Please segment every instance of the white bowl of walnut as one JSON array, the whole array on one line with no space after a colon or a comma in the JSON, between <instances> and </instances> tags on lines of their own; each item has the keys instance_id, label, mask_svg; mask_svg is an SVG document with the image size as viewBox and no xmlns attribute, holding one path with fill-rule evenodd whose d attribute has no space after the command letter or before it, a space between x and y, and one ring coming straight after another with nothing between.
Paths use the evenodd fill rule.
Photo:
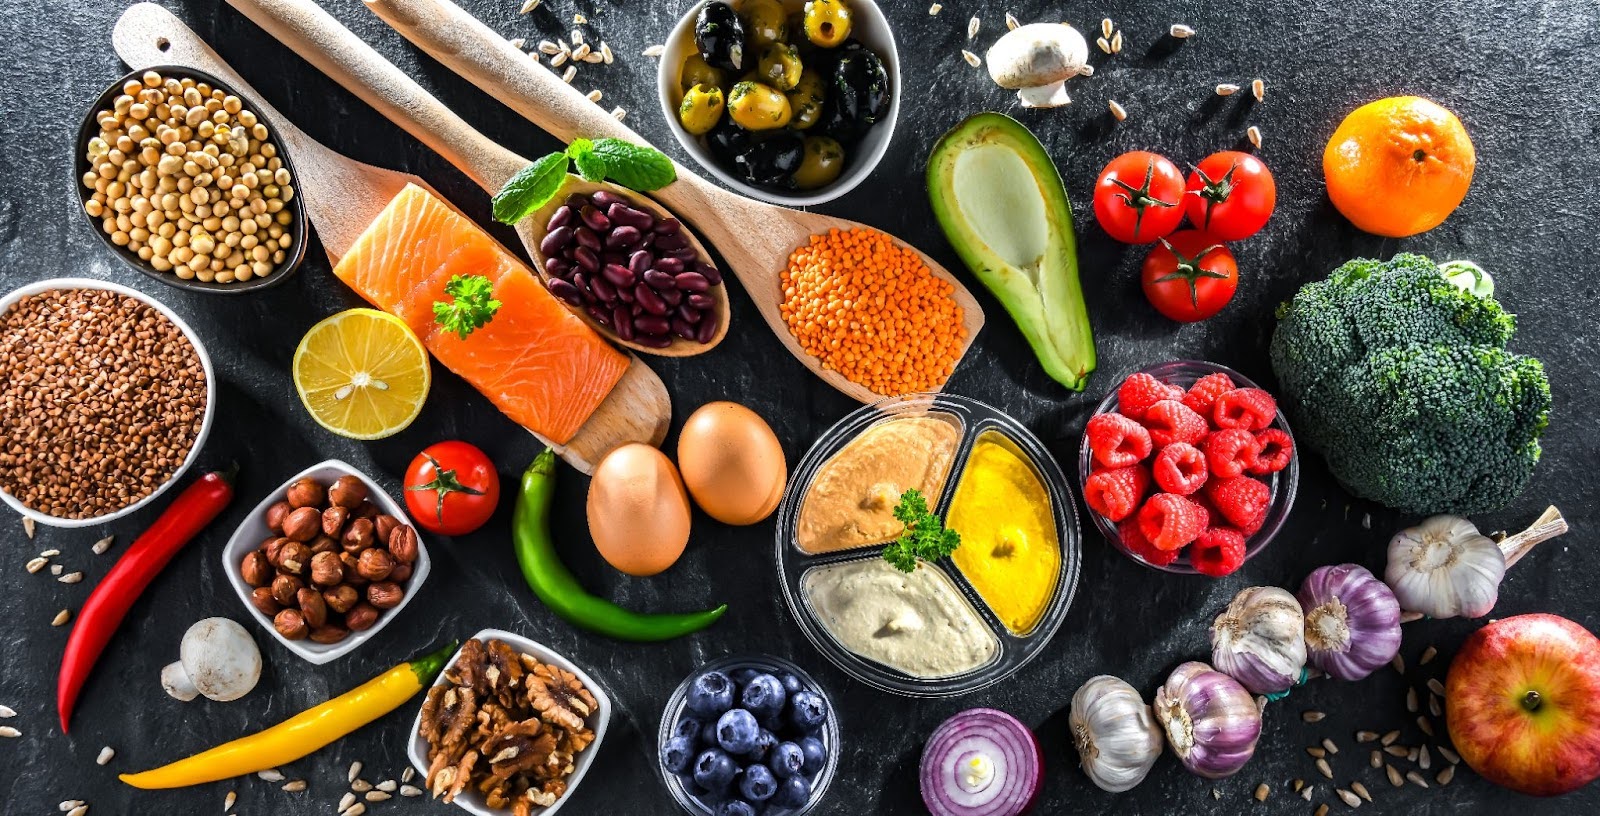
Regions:
<instances>
[{"instance_id":1,"label":"white bowl of walnut","mask_svg":"<svg viewBox=\"0 0 1600 816\"><path fill-rule=\"evenodd\" d=\"M313 664L325 664L350 653L384 628L408 604L427 578L432 564L425 545L399 505L372 479L343 461L330 459L300 472L263 498L238 528L222 552L223 568L242 602L257 622L294 653ZM308 511L296 523L305 530L289 531L292 513L313 507L319 509L316 527L311 529ZM398 544L393 535L410 531ZM283 516L269 524L269 513ZM389 538L378 542L380 528ZM298 595L305 589L318 597ZM335 558L319 558L324 552Z\"/></svg>"},{"instance_id":2,"label":"white bowl of walnut","mask_svg":"<svg viewBox=\"0 0 1600 816\"><path fill-rule=\"evenodd\" d=\"M452 756L474 750L481 756L450 802L477 816L555 815L581 782L604 740L613 706L605 691L571 661L533 640L499 629L481 630L452 657L433 684L412 729L407 756L420 774L418 786L443 793L451 787ZM451 690L471 684L476 688L474 720L459 742L443 741L455 750L439 759L441 770L434 775L430 739L439 740L451 707ZM509 773L505 786L486 795L478 790L478 782L493 769L505 770L510 763L524 764L529 770ZM486 710L501 723L488 739L479 739L476 719Z\"/></svg>"}]
</instances>

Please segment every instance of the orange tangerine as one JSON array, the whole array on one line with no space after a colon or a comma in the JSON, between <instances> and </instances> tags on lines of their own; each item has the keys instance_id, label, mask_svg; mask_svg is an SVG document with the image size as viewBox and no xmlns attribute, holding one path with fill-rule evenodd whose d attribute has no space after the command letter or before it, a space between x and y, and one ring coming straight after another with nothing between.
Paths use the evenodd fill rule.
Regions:
<instances>
[{"instance_id":1,"label":"orange tangerine","mask_svg":"<svg viewBox=\"0 0 1600 816\"><path fill-rule=\"evenodd\" d=\"M1337 209L1361 230L1388 237L1405 237L1431 229L1444 221L1461 203L1471 183L1476 161L1474 147L1461 121L1450 110L1420 96L1389 97L1364 105L1345 117L1325 148L1323 163L1329 196Z\"/></svg>"}]
</instances>

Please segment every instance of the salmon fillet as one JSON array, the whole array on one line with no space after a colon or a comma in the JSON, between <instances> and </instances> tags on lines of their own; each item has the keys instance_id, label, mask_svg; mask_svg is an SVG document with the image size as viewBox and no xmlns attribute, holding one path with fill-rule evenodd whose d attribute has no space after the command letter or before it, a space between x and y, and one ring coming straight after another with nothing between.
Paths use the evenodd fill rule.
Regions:
<instances>
[{"instance_id":1,"label":"salmon fillet","mask_svg":"<svg viewBox=\"0 0 1600 816\"><path fill-rule=\"evenodd\" d=\"M629 361L546 291L531 270L477 225L422 188L409 184L363 233L333 271L371 304L404 320L443 365L473 385L512 420L560 445L570 441L628 369ZM434 323L432 303L448 299L443 289L453 275L483 275L493 283L494 296L503 303L490 322L463 340Z\"/></svg>"}]
</instances>

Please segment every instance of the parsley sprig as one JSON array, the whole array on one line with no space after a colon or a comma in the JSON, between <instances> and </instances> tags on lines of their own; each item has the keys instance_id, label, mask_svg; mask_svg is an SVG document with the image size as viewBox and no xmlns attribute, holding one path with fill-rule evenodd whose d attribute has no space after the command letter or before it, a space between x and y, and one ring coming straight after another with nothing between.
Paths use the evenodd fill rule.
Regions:
<instances>
[{"instance_id":1,"label":"parsley sprig","mask_svg":"<svg viewBox=\"0 0 1600 816\"><path fill-rule=\"evenodd\" d=\"M630 189L646 192L662 188L676 179L675 170L670 158L656 149L614 138L574 139L564 151L548 154L517 173L493 198L492 216L502 223L513 224L544 206L560 191L570 160L581 177L588 181L607 179Z\"/></svg>"},{"instance_id":2,"label":"parsley sprig","mask_svg":"<svg viewBox=\"0 0 1600 816\"><path fill-rule=\"evenodd\" d=\"M453 298L452 302L436 301L432 304L435 321L447 332L453 332L463 341L475 330L487 324L502 305L501 301L493 298L492 284L487 277L480 275L454 275L445 286L445 293Z\"/></svg>"},{"instance_id":3,"label":"parsley sprig","mask_svg":"<svg viewBox=\"0 0 1600 816\"><path fill-rule=\"evenodd\" d=\"M905 529L898 539L884 547L882 556L901 572L910 573L916 569L919 560L934 561L949 555L961 545L960 535L956 531L944 528L940 519L929 510L926 500L920 490L913 488L905 491L893 511L893 516L904 524Z\"/></svg>"}]
</instances>

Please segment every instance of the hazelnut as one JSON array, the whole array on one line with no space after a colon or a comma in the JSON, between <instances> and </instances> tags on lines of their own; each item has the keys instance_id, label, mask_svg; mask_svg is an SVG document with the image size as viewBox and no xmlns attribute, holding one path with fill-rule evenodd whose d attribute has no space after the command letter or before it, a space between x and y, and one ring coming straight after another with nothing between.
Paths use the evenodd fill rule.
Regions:
<instances>
[{"instance_id":1,"label":"hazelnut","mask_svg":"<svg viewBox=\"0 0 1600 816\"><path fill-rule=\"evenodd\" d=\"M325 535L321 535L314 539L310 543L310 549L313 555L328 552L339 552L340 546L335 539Z\"/></svg>"},{"instance_id":2,"label":"hazelnut","mask_svg":"<svg viewBox=\"0 0 1600 816\"><path fill-rule=\"evenodd\" d=\"M247 554L242 561L240 569L243 580L252 587L264 587L271 583L275 572L263 551L257 550Z\"/></svg>"},{"instance_id":3,"label":"hazelnut","mask_svg":"<svg viewBox=\"0 0 1600 816\"><path fill-rule=\"evenodd\" d=\"M360 600L360 594L354 587L347 584L342 584L333 588L324 590L323 597L326 604L331 611L340 614L346 614Z\"/></svg>"},{"instance_id":4,"label":"hazelnut","mask_svg":"<svg viewBox=\"0 0 1600 816\"><path fill-rule=\"evenodd\" d=\"M294 541L301 542L308 542L322 532L322 512L315 507L301 507L290 513L284 520L284 536Z\"/></svg>"},{"instance_id":5,"label":"hazelnut","mask_svg":"<svg viewBox=\"0 0 1600 816\"><path fill-rule=\"evenodd\" d=\"M360 575L370 581L382 581L389 576L395 564L395 560L387 551L376 548L370 548L361 552L359 557L357 570Z\"/></svg>"},{"instance_id":6,"label":"hazelnut","mask_svg":"<svg viewBox=\"0 0 1600 816\"><path fill-rule=\"evenodd\" d=\"M365 500L356 505L352 510L352 515L356 518L363 518L372 519L379 515L381 512L377 505L369 500Z\"/></svg>"},{"instance_id":7,"label":"hazelnut","mask_svg":"<svg viewBox=\"0 0 1600 816\"><path fill-rule=\"evenodd\" d=\"M306 638L308 634L308 627L302 614L298 609L286 608L277 613L274 619L274 629L287 640L301 640Z\"/></svg>"},{"instance_id":8,"label":"hazelnut","mask_svg":"<svg viewBox=\"0 0 1600 816\"><path fill-rule=\"evenodd\" d=\"M344 578L345 582L357 587L361 587L368 583L368 579L361 576L358 570L359 560L357 556L345 551L338 556L344 568Z\"/></svg>"},{"instance_id":9,"label":"hazelnut","mask_svg":"<svg viewBox=\"0 0 1600 816\"><path fill-rule=\"evenodd\" d=\"M272 617L278 614L282 607L273 596L271 588L265 586L254 589L250 596L250 603L259 611L268 617Z\"/></svg>"},{"instance_id":10,"label":"hazelnut","mask_svg":"<svg viewBox=\"0 0 1600 816\"><path fill-rule=\"evenodd\" d=\"M340 533L344 532L344 523L350 520L350 508L334 506L322 511L322 535L338 538Z\"/></svg>"},{"instance_id":11,"label":"hazelnut","mask_svg":"<svg viewBox=\"0 0 1600 816\"><path fill-rule=\"evenodd\" d=\"M404 584L411 576L413 572L413 565L404 563L397 563L391 571L387 579L392 582L400 584Z\"/></svg>"},{"instance_id":12,"label":"hazelnut","mask_svg":"<svg viewBox=\"0 0 1600 816\"><path fill-rule=\"evenodd\" d=\"M298 591L305 585L300 579L291 575L284 575L280 574L273 581L271 588L273 598L282 606L293 606L296 602Z\"/></svg>"},{"instance_id":13,"label":"hazelnut","mask_svg":"<svg viewBox=\"0 0 1600 816\"><path fill-rule=\"evenodd\" d=\"M391 609L399 605L404 597L404 589L394 582L377 582L369 585L366 591L366 598L371 605L379 609Z\"/></svg>"},{"instance_id":14,"label":"hazelnut","mask_svg":"<svg viewBox=\"0 0 1600 816\"><path fill-rule=\"evenodd\" d=\"M345 475L338 478L328 491L328 498L332 505L345 508L356 508L368 499L369 490L359 477L352 475Z\"/></svg>"},{"instance_id":15,"label":"hazelnut","mask_svg":"<svg viewBox=\"0 0 1600 816\"><path fill-rule=\"evenodd\" d=\"M310 639L314 642L327 645L340 642L349 636L350 630L336 624L327 624L313 629L310 634Z\"/></svg>"},{"instance_id":16,"label":"hazelnut","mask_svg":"<svg viewBox=\"0 0 1600 816\"><path fill-rule=\"evenodd\" d=\"M354 554L373 546L377 543L374 525L370 519L358 519L350 522L342 535L341 543L345 552Z\"/></svg>"},{"instance_id":17,"label":"hazelnut","mask_svg":"<svg viewBox=\"0 0 1600 816\"><path fill-rule=\"evenodd\" d=\"M285 544L289 543L289 539L281 537L276 537L265 542L261 550L265 555L269 563L276 564L282 548Z\"/></svg>"},{"instance_id":18,"label":"hazelnut","mask_svg":"<svg viewBox=\"0 0 1600 816\"><path fill-rule=\"evenodd\" d=\"M419 544L418 538L414 528L409 525L402 525L394 529L387 541L389 552L396 560L405 563L413 563L418 556Z\"/></svg>"},{"instance_id":19,"label":"hazelnut","mask_svg":"<svg viewBox=\"0 0 1600 816\"><path fill-rule=\"evenodd\" d=\"M268 507L264 515L266 525L274 534L281 535L283 522L288 515L294 508L286 501L279 501Z\"/></svg>"},{"instance_id":20,"label":"hazelnut","mask_svg":"<svg viewBox=\"0 0 1600 816\"><path fill-rule=\"evenodd\" d=\"M387 542L394 529L400 525L400 521L393 516L386 514L381 514L374 518L375 530L379 541Z\"/></svg>"},{"instance_id":21,"label":"hazelnut","mask_svg":"<svg viewBox=\"0 0 1600 816\"><path fill-rule=\"evenodd\" d=\"M373 627L380 616L378 610L373 606L365 602L359 602L346 613L345 624L351 631L364 631Z\"/></svg>"},{"instance_id":22,"label":"hazelnut","mask_svg":"<svg viewBox=\"0 0 1600 816\"><path fill-rule=\"evenodd\" d=\"M324 625L327 621L327 607L321 593L314 589L302 588L297 592L297 604L307 625L314 628Z\"/></svg>"},{"instance_id":23,"label":"hazelnut","mask_svg":"<svg viewBox=\"0 0 1600 816\"><path fill-rule=\"evenodd\" d=\"M286 501L293 508L319 507L326 501L326 490L320 483L310 477L299 479L290 485L286 492Z\"/></svg>"},{"instance_id":24,"label":"hazelnut","mask_svg":"<svg viewBox=\"0 0 1600 816\"><path fill-rule=\"evenodd\" d=\"M311 584L323 587L331 587L340 584L344 578L344 566L336 552L329 551L315 554L311 562Z\"/></svg>"},{"instance_id":25,"label":"hazelnut","mask_svg":"<svg viewBox=\"0 0 1600 816\"><path fill-rule=\"evenodd\" d=\"M278 558L274 565L281 571L297 575L302 573L309 565L312 555L309 547L305 544L295 541L289 541L279 549Z\"/></svg>"}]
</instances>

